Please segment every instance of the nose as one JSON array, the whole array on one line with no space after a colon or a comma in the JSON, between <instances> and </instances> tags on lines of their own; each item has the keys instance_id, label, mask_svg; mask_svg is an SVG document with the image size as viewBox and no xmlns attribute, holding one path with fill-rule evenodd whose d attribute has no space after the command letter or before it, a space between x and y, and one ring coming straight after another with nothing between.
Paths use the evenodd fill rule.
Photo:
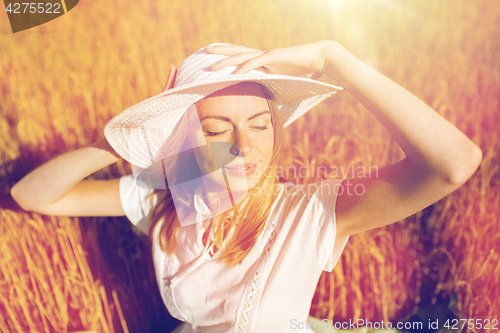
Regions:
<instances>
[{"instance_id":1,"label":"nose","mask_svg":"<svg viewBox=\"0 0 500 333\"><path fill-rule=\"evenodd\" d=\"M251 142L249 137L248 136L245 132L240 130L236 130L235 133L235 140L233 145L230 150L230 152L234 155L238 156L241 152L242 157L248 156L248 155L252 150Z\"/></svg>"}]
</instances>

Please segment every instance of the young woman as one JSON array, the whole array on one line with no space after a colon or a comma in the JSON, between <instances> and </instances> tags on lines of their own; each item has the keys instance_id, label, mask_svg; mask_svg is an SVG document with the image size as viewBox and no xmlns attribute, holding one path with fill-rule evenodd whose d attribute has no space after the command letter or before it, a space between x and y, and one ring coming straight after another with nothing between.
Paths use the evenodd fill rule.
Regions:
<instances>
[{"instance_id":1,"label":"young woman","mask_svg":"<svg viewBox=\"0 0 500 333\"><path fill-rule=\"evenodd\" d=\"M52 215L87 216L126 216L152 239L156 275L160 291L170 314L186 323L175 329L180 332L296 332L305 325L315 288L322 271L332 271L350 235L390 224L422 210L460 187L477 170L482 158L481 150L461 132L412 94L363 63L335 41L321 41L267 52L236 45L215 44L200 50L185 60L177 71L172 67L165 91L119 114L105 126L106 139L55 158L33 171L12 188L12 196L24 209ZM397 163L377 170L377 176L351 179L331 179L307 185L277 183L276 175L283 128L340 88L313 80L320 75L328 75L341 85L375 115L405 152L406 157ZM122 158L139 167L139 172L115 180L91 181L81 179ZM363 195L357 195L352 189L363 187Z\"/></svg>"}]
</instances>

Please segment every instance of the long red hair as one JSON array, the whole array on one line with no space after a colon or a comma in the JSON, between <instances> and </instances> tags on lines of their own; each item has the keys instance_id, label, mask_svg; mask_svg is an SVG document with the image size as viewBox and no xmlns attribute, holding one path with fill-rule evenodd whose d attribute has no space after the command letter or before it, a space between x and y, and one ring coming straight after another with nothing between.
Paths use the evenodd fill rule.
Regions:
<instances>
[{"instance_id":1,"label":"long red hair","mask_svg":"<svg viewBox=\"0 0 500 333\"><path fill-rule=\"evenodd\" d=\"M259 84L267 100L271 115L271 119L274 132L274 141L273 154L270 164L255 187L248 191L248 200L244 200L234 207L234 213L232 217L228 211L213 217L212 227L217 226L214 230L214 245L221 251L220 259L229 266L234 266L242 261L255 244L265 225L270 213L270 209L276 197L277 169L283 134L283 121L273 94L264 86ZM159 231L159 244L161 249L169 255L173 254L177 246L176 237L177 230L181 227L177 214L172 196L167 186L166 190L155 190L148 196L152 203L153 195L158 197L157 203L152 210L152 221L149 231L149 237L153 241L153 232L158 223L164 221ZM176 126L168 141L169 145L178 145L185 140L188 134L186 127L190 120L186 113ZM171 170L190 170L185 166L197 164L193 153L186 158L177 160L170 160L167 167ZM179 196L176 192L176 199L183 201L187 206L192 207L194 189L186 189L186 194ZM235 229L228 238L228 236L233 224ZM170 175L176 173L166 173Z\"/></svg>"}]
</instances>

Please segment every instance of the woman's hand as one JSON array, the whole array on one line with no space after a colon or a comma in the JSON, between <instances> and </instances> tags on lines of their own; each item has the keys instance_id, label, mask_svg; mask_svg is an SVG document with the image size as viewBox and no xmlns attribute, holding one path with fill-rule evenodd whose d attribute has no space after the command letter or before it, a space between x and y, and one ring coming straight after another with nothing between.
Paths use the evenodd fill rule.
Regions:
<instances>
[{"instance_id":1,"label":"woman's hand","mask_svg":"<svg viewBox=\"0 0 500 333\"><path fill-rule=\"evenodd\" d=\"M175 66L172 64L170 68L170 70L166 85L162 91L163 92L172 88L173 88L177 71Z\"/></svg>"},{"instance_id":2,"label":"woman's hand","mask_svg":"<svg viewBox=\"0 0 500 333\"><path fill-rule=\"evenodd\" d=\"M322 41L313 43L296 46L265 51L259 50L238 45L205 47L205 50L209 53L230 56L209 67L213 70L219 70L231 66L237 66L236 70L232 73L237 74L247 73L252 70L259 70L263 69L272 74L279 74L296 76L317 79L322 75L325 68L327 48L333 41Z\"/></svg>"}]
</instances>

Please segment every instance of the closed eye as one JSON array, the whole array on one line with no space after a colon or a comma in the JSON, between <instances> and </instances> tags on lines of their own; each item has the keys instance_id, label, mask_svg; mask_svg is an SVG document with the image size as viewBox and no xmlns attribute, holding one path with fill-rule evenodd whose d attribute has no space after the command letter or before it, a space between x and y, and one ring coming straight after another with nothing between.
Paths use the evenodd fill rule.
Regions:
<instances>
[{"instance_id":1,"label":"closed eye","mask_svg":"<svg viewBox=\"0 0 500 333\"><path fill-rule=\"evenodd\" d=\"M206 135L209 136L217 136L222 134L226 132L227 131L218 132L214 132L206 131ZM265 130L269 128L268 126L254 126L252 127L258 130Z\"/></svg>"},{"instance_id":2,"label":"closed eye","mask_svg":"<svg viewBox=\"0 0 500 333\"><path fill-rule=\"evenodd\" d=\"M212 132L206 131L208 137L209 136L216 136L224 133L226 131L220 132Z\"/></svg>"}]
</instances>

